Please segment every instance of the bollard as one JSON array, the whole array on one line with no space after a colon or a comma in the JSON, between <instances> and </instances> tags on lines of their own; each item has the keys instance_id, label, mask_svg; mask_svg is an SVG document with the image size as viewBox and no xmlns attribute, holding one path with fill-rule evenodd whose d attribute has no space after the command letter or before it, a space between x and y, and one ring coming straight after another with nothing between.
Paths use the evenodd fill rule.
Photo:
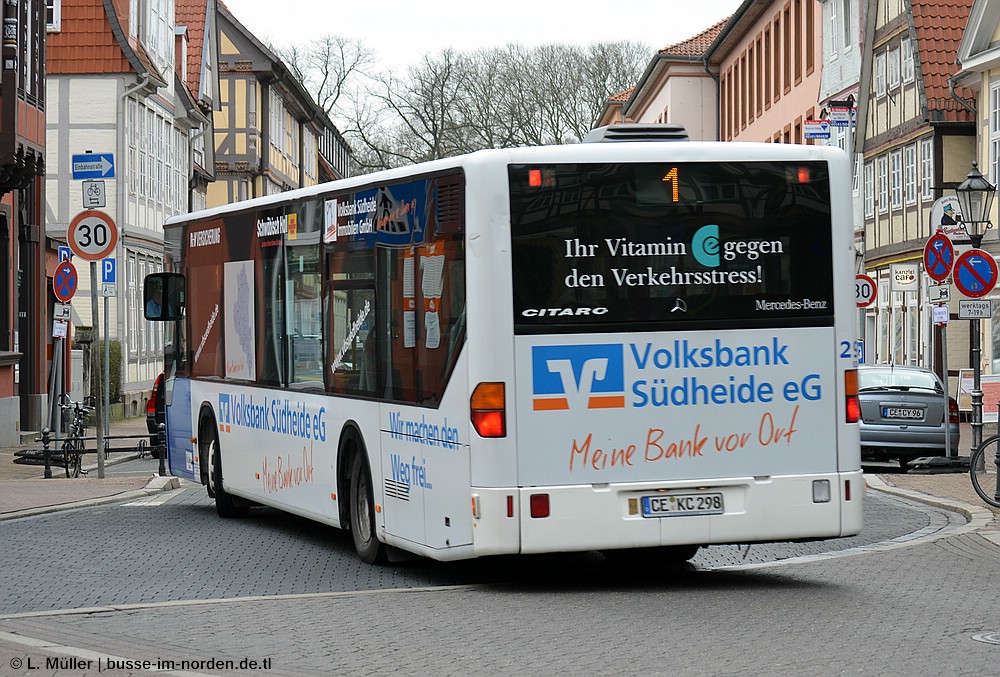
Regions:
<instances>
[{"instance_id":1,"label":"bollard","mask_svg":"<svg viewBox=\"0 0 1000 677\"><path fill-rule=\"evenodd\" d=\"M157 442L159 449L158 457L159 461L159 467L158 472L161 477L166 477L166 469L165 464L167 451L166 444L166 430L164 422L157 425Z\"/></svg>"},{"instance_id":2,"label":"bollard","mask_svg":"<svg viewBox=\"0 0 1000 677\"><path fill-rule=\"evenodd\" d=\"M51 461L50 436L50 431L47 427L42 430L43 453L44 463L44 478L48 479L52 478Z\"/></svg>"}]
</instances>

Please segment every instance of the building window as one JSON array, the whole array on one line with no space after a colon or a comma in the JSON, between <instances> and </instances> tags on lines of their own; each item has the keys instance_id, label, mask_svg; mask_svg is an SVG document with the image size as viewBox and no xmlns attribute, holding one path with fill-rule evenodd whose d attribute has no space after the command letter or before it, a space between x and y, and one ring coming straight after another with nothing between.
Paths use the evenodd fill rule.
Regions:
<instances>
[{"instance_id":1,"label":"building window","mask_svg":"<svg viewBox=\"0 0 1000 677\"><path fill-rule=\"evenodd\" d=\"M876 161L878 188L878 210L880 214L884 214L888 212L889 202L889 192L888 159L886 155L881 155Z\"/></svg>"},{"instance_id":2,"label":"building window","mask_svg":"<svg viewBox=\"0 0 1000 677\"><path fill-rule=\"evenodd\" d=\"M848 52L852 50L855 38L852 34L853 28L851 11L852 0L841 0L842 4L842 10L840 14L841 20L841 25L843 36L843 51Z\"/></svg>"},{"instance_id":3,"label":"building window","mask_svg":"<svg viewBox=\"0 0 1000 677\"><path fill-rule=\"evenodd\" d=\"M866 218L870 218L874 216L875 211L874 206L874 193L875 189L874 182L874 165L871 161L864 164L864 214Z\"/></svg>"},{"instance_id":4,"label":"building window","mask_svg":"<svg viewBox=\"0 0 1000 677\"><path fill-rule=\"evenodd\" d=\"M900 84L900 48L897 47L888 51L888 61L887 65L888 71L888 87L890 90L898 88Z\"/></svg>"},{"instance_id":5,"label":"building window","mask_svg":"<svg viewBox=\"0 0 1000 677\"><path fill-rule=\"evenodd\" d=\"M138 339L137 330L139 323L138 305L136 301L137 286L136 273L137 262L135 253L131 251L127 251L127 290L129 315L128 313L129 323L127 331L128 343L128 354L134 358L138 356Z\"/></svg>"},{"instance_id":6,"label":"building window","mask_svg":"<svg viewBox=\"0 0 1000 677\"><path fill-rule=\"evenodd\" d=\"M826 20L829 31L824 30L824 36L827 43L825 52L831 60L838 58L840 47L838 43L838 38L841 34L839 28L841 19L837 2L827 3L828 11Z\"/></svg>"},{"instance_id":7,"label":"building window","mask_svg":"<svg viewBox=\"0 0 1000 677\"><path fill-rule=\"evenodd\" d=\"M46 27L48 32L57 32L61 31L61 0L46 0Z\"/></svg>"},{"instance_id":8,"label":"building window","mask_svg":"<svg viewBox=\"0 0 1000 677\"><path fill-rule=\"evenodd\" d=\"M934 182L933 163L933 153L932 142L929 138L920 142L921 185L921 200L928 201L933 199L933 186Z\"/></svg>"},{"instance_id":9,"label":"building window","mask_svg":"<svg viewBox=\"0 0 1000 677\"><path fill-rule=\"evenodd\" d=\"M906 206L912 206L916 204L916 174L917 170L916 161L916 144L910 144L905 147L904 151L905 155L904 170L904 198Z\"/></svg>"},{"instance_id":10,"label":"building window","mask_svg":"<svg viewBox=\"0 0 1000 677\"><path fill-rule=\"evenodd\" d=\"M758 117L762 114L764 101L763 78L763 72L765 69L763 63L763 45L761 37L758 35L756 42L754 69L755 95L757 113Z\"/></svg>"},{"instance_id":11,"label":"building window","mask_svg":"<svg viewBox=\"0 0 1000 677\"><path fill-rule=\"evenodd\" d=\"M814 61L815 55L815 23L814 12L815 3L808 0L806 0L805 23L805 48L806 70L807 74L813 73L815 65Z\"/></svg>"},{"instance_id":12,"label":"building window","mask_svg":"<svg viewBox=\"0 0 1000 677\"><path fill-rule=\"evenodd\" d=\"M907 303L905 317L906 323L907 345L907 362L911 365L918 365L920 356L919 325L919 317L916 294L906 294L907 298Z\"/></svg>"},{"instance_id":13,"label":"building window","mask_svg":"<svg viewBox=\"0 0 1000 677\"><path fill-rule=\"evenodd\" d=\"M792 65L791 61L792 51L792 36L791 31L792 27L791 20L791 10L790 6L786 5L783 12L783 56L784 86L785 92L790 91L792 78Z\"/></svg>"},{"instance_id":14,"label":"building window","mask_svg":"<svg viewBox=\"0 0 1000 677\"><path fill-rule=\"evenodd\" d=\"M890 176L891 198L891 207L894 209L901 209L903 200L902 154L902 151L897 150L890 153Z\"/></svg>"},{"instance_id":15,"label":"building window","mask_svg":"<svg viewBox=\"0 0 1000 677\"><path fill-rule=\"evenodd\" d=\"M875 81L876 97L881 97L885 95L886 91L886 52L881 52L875 56Z\"/></svg>"},{"instance_id":16,"label":"building window","mask_svg":"<svg viewBox=\"0 0 1000 677\"><path fill-rule=\"evenodd\" d=\"M780 19L776 17L773 22L774 32L774 50L772 55L773 77L773 100L776 101L780 98L781 92L781 72L780 41Z\"/></svg>"},{"instance_id":17,"label":"building window","mask_svg":"<svg viewBox=\"0 0 1000 677\"><path fill-rule=\"evenodd\" d=\"M902 62L902 79L903 83L912 83L915 77L914 58L911 41L908 39L903 39L900 46Z\"/></svg>"},{"instance_id":18,"label":"building window","mask_svg":"<svg viewBox=\"0 0 1000 677\"><path fill-rule=\"evenodd\" d=\"M763 87L763 96L765 109L769 109L771 104L772 80L772 70L771 65L774 60L774 56L772 52L772 46L770 25L764 30L764 52L763 75L764 82Z\"/></svg>"}]
</instances>

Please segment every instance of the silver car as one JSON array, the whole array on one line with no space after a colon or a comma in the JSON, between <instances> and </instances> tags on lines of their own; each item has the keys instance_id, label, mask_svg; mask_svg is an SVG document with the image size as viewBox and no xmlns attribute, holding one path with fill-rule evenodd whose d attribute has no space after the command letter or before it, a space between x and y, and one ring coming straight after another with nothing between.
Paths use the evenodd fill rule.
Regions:
<instances>
[{"instance_id":1,"label":"silver car","mask_svg":"<svg viewBox=\"0 0 1000 677\"><path fill-rule=\"evenodd\" d=\"M858 370L859 397L861 409L860 436L863 459L877 461L898 460L904 471L912 460L922 457L946 455L946 432L950 436L951 454L957 457L960 434L958 407L954 398L948 397L946 410L945 391L940 378L932 370L920 367L885 365L861 365Z\"/></svg>"}]
</instances>

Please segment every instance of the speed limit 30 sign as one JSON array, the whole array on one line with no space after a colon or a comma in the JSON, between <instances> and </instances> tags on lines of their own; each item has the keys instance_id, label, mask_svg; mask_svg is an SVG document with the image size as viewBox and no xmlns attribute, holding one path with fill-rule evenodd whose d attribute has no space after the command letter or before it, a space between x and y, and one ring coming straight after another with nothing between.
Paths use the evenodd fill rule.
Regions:
<instances>
[{"instance_id":1,"label":"speed limit 30 sign","mask_svg":"<svg viewBox=\"0 0 1000 677\"><path fill-rule=\"evenodd\" d=\"M875 281L872 277L864 274L857 274L855 286L856 305L860 308L869 306L875 301L877 293L877 289Z\"/></svg>"},{"instance_id":2,"label":"speed limit 30 sign","mask_svg":"<svg viewBox=\"0 0 1000 677\"><path fill-rule=\"evenodd\" d=\"M67 237L69 245L74 254L86 260L95 261L105 258L114 252L118 239L118 229L112 218L105 213L97 210L85 210L77 215L71 222L67 231Z\"/></svg>"}]
</instances>

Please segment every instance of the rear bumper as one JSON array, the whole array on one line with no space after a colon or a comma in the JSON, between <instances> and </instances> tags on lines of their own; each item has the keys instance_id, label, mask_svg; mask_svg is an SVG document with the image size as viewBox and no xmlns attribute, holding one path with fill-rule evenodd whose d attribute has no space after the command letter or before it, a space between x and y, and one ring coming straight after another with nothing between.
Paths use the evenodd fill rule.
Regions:
<instances>
[{"instance_id":1,"label":"rear bumper","mask_svg":"<svg viewBox=\"0 0 1000 677\"><path fill-rule=\"evenodd\" d=\"M474 548L477 555L597 550L691 544L697 545L765 542L849 536L859 533L862 528L864 484L860 469L854 472L763 478L731 478L722 480L545 487L522 489L474 489L480 508L479 518L474 519ZM724 499L724 513L713 515L690 515L649 518L636 509L643 495L674 493L720 492ZM550 515L543 518L530 517L531 495L549 494ZM813 484L817 481L828 481L831 493L830 502L813 502ZM507 496L514 496L514 515L507 518ZM847 484L850 488L850 500L844 500Z\"/></svg>"},{"instance_id":2,"label":"rear bumper","mask_svg":"<svg viewBox=\"0 0 1000 677\"><path fill-rule=\"evenodd\" d=\"M912 426L902 432L899 426L891 425L889 426L867 426L861 430L861 448L863 457L869 458L875 456L895 457L902 454L910 456L917 455L945 455L946 451L945 435L941 429L921 430ZM959 448L960 440L960 427L956 424L950 427L951 448L953 452Z\"/></svg>"}]
</instances>

